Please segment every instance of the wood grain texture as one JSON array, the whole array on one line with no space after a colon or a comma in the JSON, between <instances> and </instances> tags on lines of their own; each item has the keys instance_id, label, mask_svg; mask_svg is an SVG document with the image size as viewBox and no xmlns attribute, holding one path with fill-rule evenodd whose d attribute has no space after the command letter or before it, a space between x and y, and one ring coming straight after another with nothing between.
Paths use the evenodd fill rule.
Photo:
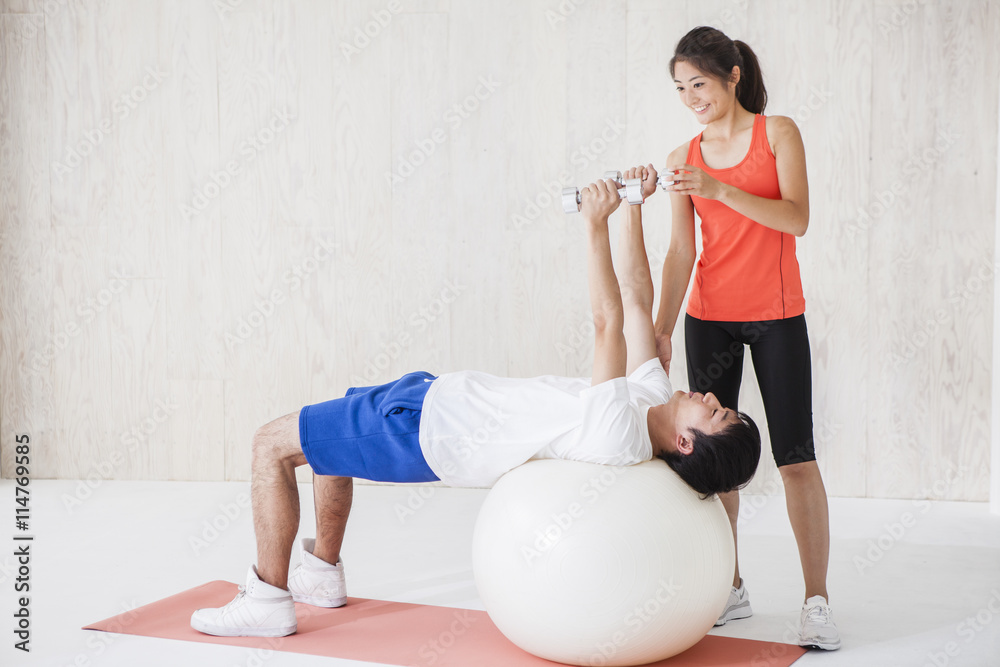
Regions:
<instances>
[{"instance_id":1,"label":"wood grain texture","mask_svg":"<svg viewBox=\"0 0 1000 667\"><path fill-rule=\"evenodd\" d=\"M324 75L332 89L332 105L328 119L333 135L326 154L335 167L328 187L333 192L333 207L329 214L336 251L331 277L323 301L323 332L313 344L319 359L310 386L312 403L343 396L348 387L373 385L387 380L388 366L408 355L415 343L412 332L400 327L390 296L394 280L399 276L387 258L392 242L393 191L387 178L397 166L392 131L393 111L390 81L392 62L392 23L361 47L354 45L358 34L379 7L375 2L334 4L331 26L337 48Z\"/></svg>"},{"instance_id":2,"label":"wood grain texture","mask_svg":"<svg viewBox=\"0 0 1000 667\"><path fill-rule=\"evenodd\" d=\"M944 2L928 3L904 19L897 19L894 5L877 6L872 109L872 207L880 213L868 231L870 252L869 268L871 371L868 466L868 495L884 497L925 497L960 500L985 499L988 482L989 407L982 399L989 391L994 228L991 224L996 176L996 96L992 91L968 109L945 102L984 82L972 62L997 62L996 42L997 10L991 2ZM923 76L903 79L897 74L904 71L923 72Z\"/></svg>"},{"instance_id":3,"label":"wood grain texture","mask_svg":"<svg viewBox=\"0 0 1000 667\"><path fill-rule=\"evenodd\" d=\"M56 277L49 206L48 152L48 90L41 84L46 74L46 43L44 30L36 30L36 16L0 14L0 201L0 359L0 473L9 478L13 472L15 437L26 433L34 443L33 452L39 476L55 477L56 452L49 440L58 424L51 393L51 359L73 338L53 325L52 292Z\"/></svg>"},{"instance_id":4,"label":"wood grain texture","mask_svg":"<svg viewBox=\"0 0 1000 667\"><path fill-rule=\"evenodd\" d=\"M86 477L123 450L129 454L106 476L136 479L248 479L252 432L270 419L419 368L438 373L470 367L509 376L590 375L593 348L580 218L560 213L557 191L642 162L662 166L668 153L703 129L678 99L666 69L676 41L692 26L709 23L751 44L760 58L770 98L766 113L793 117L804 136L810 181L811 225L798 245L812 346L815 438L828 491L833 495L985 500L988 493L992 317L997 173L998 76L982 76L979 64L999 62L1000 7L986 0L826 0L808 5L780 0L617 0L605 3L400 1L250 0L228 4L180 0L1 0L0 5L0 431L0 472L9 476L12 433L26 432L50 444L37 450L38 477ZM644 206L645 237L656 285L670 239L669 200L660 192ZM752 367L746 364L741 406L766 426ZM766 455L750 492L779 493L777 470ZM677 328L671 377L678 388L687 387L682 326ZM610 230L617 249L617 215Z\"/></svg>"},{"instance_id":5,"label":"wood grain texture","mask_svg":"<svg viewBox=\"0 0 1000 667\"><path fill-rule=\"evenodd\" d=\"M112 30L117 0L67 3L63 11L47 16L45 25L47 78L50 98L50 131L49 150L52 224L56 226L89 226L106 224L112 204L116 154L114 138L129 109L116 99L119 92L114 85L115 66L111 49L123 39Z\"/></svg>"},{"instance_id":6,"label":"wood grain texture","mask_svg":"<svg viewBox=\"0 0 1000 667\"><path fill-rule=\"evenodd\" d=\"M462 239L471 250L482 242L476 238L487 228L491 234L486 241L498 249L497 262L485 268L472 252L463 255L464 279L475 286L472 300L483 305L476 314L481 322L465 343L467 363L505 376L526 377L542 374L589 375L590 368L580 369L577 359L590 351L580 346L587 339L573 340L573 329L588 322L576 301L586 270L580 242L583 232L578 216L565 216L558 199L562 186L579 183L566 165L569 103L566 88L569 75L568 26L552 20L550 4L505 5L506 15L490 17L505 22L508 27L496 37L511 44L510 59L502 69L480 57L481 71L501 82L502 87L489 101L491 110L503 115L496 133L496 148L470 146L468 151L482 157L476 181L492 184L485 199L471 198L465 206L480 224ZM479 299L474 294L494 292L489 284L506 286L491 298ZM468 49L472 35L463 36Z\"/></svg>"},{"instance_id":7,"label":"wood grain texture","mask_svg":"<svg viewBox=\"0 0 1000 667\"><path fill-rule=\"evenodd\" d=\"M451 246L458 223L453 211L451 128L443 118L454 96L453 84L458 64L447 57L451 34L447 13L399 14L390 26L392 55L388 74L391 94L391 127L392 205L388 244L379 254L391 263L393 280L387 293L368 293L369 300L387 299L391 305L391 326L384 330L370 332L382 347L372 360L384 360L376 384L392 380L410 370L427 370L436 374L446 369L451 343L451 324L454 304L461 304L463 286L455 282L452 267L454 257L449 253L441 255L438 249ZM404 331L414 336L406 354L393 358L392 341Z\"/></svg>"},{"instance_id":8,"label":"wood grain texture","mask_svg":"<svg viewBox=\"0 0 1000 667\"><path fill-rule=\"evenodd\" d=\"M164 258L163 273L166 283L167 343L167 364L169 376L176 380L224 379L226 370L226 335L229 323L222 316L225 291L222 264L221 214L218 205L202 211L186 212L182 207L194 207L194 196L206 187L206 167L217 172L224 168L220 155L217 63L219 19L212 7L196 0L163 4L159 32L161 69L166 73L156 100L161 110L164 243L158 254Z\"/></svg>"},{"instance_id":9,"label":"wood grain texture","mask_svg":"<svg viewBox=\"0 0 1000 667\"><path fill-rule=\"evenodd\" d=\"M108 398L96 405L95 415L111 415L111 446L128 443L129 455L118 471L118 476L127 479L157 479L169 469L170 452L174 445L170 438L170 431L165 427L172 419L172 410L169 406L174 402L167 377L165 283L162 279L131 279L128 286L108 308L110 367L110 390L97 395Z\"/></svg>"},{"instance_id":10,"label":"wood grain texture","mask_svg":"<svg viewBox=\"0 0 1000 667\"><path fill-rule=\"evenodd\" d=\"M53 238L55 264L54 287L49 295L54 331L77 331L64 347L59 348L47 365L50 379L50 396L58 418L49 436L52 447L46 451L47 460L38 461L40 472L51 469L53 477L87 477L100 464L109 460L117 446L113 435L128 427L127 419L131 411L113 402L112 382L111 313L114 306L129 295L134 286L134 281L115 278L105 272L107 240L106 229L98 227L65 226L55 228ZM119 357L118 372L141 372L141 367L132 366L136 358Z\"/></svg>"},{"instance_id":11,"label":"wood grain texture","mask_svg":"<svg viewBox=\"0 0 1000 667\"><path fill-rule=\"evenodd\" d=\"M553 112L539 103L537 113L525 113L524 102L537 92L539 100L551 99L554 89L539 90L546 85L527 69L529 58L540 53L526 48L540 28L537 11L524 12L510 3L452 3L448 15L448 47L444 55L449 76L446 95L437 120L448 140L441 147L448 155L449 172L441 198L435 203L446 242L451 248L446 279L452 286L442 286L453 301L447 305L448 354L436 361L435 374L467 367L502 375L518 375L517 358L527 351L510 325L516 320L508 291L494 288L514 281L506 256L510 244L508 228L512 198L537 189L539 171L526 165L547 166L533 159L549 141L539 136L542 127L547 127ZM558 43L540 45L546 56L558 51ZM492 26L486 31L464 29L475 23ZM518 55L511 62L495 57L501 52ZM481 255L488 247L495 261L484 262ZM518 329L521 336L532 330L531 324ZM535 328L536 343L544 335ZM513 340L514 349L506 347L506 340ZM534 189L525 182L527 178L534 180ZM402 220L395 214L394 224Z\"/></svg>"},{"instance_id":12,"label":"wood grain texture","mask_svg":"<svg viewBox=\"0 0 1000 667\"><path fill-rule=\"evenodd\" d=\"M121 270L137 278L164 278L165 216L171 212L164 195L164 166L163 87L172 75L160 57L160 26L163 21L161 9L167 6L151 0L136 2L114 0L101 20L101 29L117 37L101 48L109 64L104 83L112 98L110 110L111 130L106 135L110 160L107 186L108 206L96 220L86 222L108 227L109 254Z\"/></svg>"},{"instance_id":13,"label":"wood grain texture","mask_svg":"<svg viewBox=\"0 0 1000 667\"><path fill-rule=\"evenodd\" d=\"M278 169L274 185L278 212L275 222L280 225L335 228L339 221L330 215L335 206L334 191L329 188L337 163L329 158L335 147L331 114L334 91L330 65L342 57L335 41L329 38L335 26L330 3L319 0L285 0L275 4L274 19L275 97L297 113L295 121L282 131L281 141L274 146Z\"/></svg>"},{"instance_id":14,"label":"wood grain texture","mask_svg":"<svg viewBox=\"0 0 1000 667\"><path fill-rule=\"evenodd\" d=\"M41 17L44 15L44 0L0 0L0 13L8 14L32 14ZM15 35L19 36L30 34L30 32L25 32L25 28L29 28L34 25L33 17L22 17L13 25L7 27L10 31L6 34L10 38Z\"/></svg>"},{"instance_id":15,"label":"wood grain texture","mask_svg":"<svg viewBox=\"0 0 1000 667\"><path fill-rule=\"evenodd\" d=\"M162 250L165 291L166 399L175 407L164 426L169 454L169 479L224 480L225 476L224 389L227 321L223 315L224 283L222 268L221 214L217 206L193 215L184 213L181 206L192 206L196 190L204 189L204 166L220 169L217 61L219 18L211 5L192 1L162 4L159 24L160 62L165 75L157 101L161 110L163 153L162 173L164 244Z\"/></svg>"},{"instance_id":16,"label":"wood grain texture","mask_svg":"<svg viewBox=\"0 0 1000 667\"><path fill-rule=\"evenodd\" d=\"M281 292L280 278L289 263L287 245L282 244L278 232L275 182L278 162L276 148L284 138L282 133L293 120L296 111L286 108L285 101L277 97L275 58L275 5L269 2L240 7L220 20L220 42L218 52L219 155L221 165L235 164L233 181L220 190L208 207L218 206L221 214L222 272L231 277L224 294L227 364L224 399L227 479L245 479L249 477L252 434L259 426L294 410L282 395L293 389L295 373L301 372L306 357L304 348L291 342L301 337L302 325L291 317L287 302L274 298L275 291ZM200 176L204 193L211 193L211 165L204 165Z\"/></svg>"}]
</instances>

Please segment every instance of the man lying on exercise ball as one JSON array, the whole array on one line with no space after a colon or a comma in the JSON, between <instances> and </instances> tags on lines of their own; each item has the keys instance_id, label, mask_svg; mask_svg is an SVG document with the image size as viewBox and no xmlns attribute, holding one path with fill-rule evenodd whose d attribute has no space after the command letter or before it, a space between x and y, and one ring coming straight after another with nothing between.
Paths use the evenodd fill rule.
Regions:
<instances>
[{"instance_id":1,"label":"man lying on exercise ball","mask_svg":"<svg viewBox=\"0 0 1000 667\"><path fill-rule=\"evenodd\" d=\"M237 597L222 608L198 609L190 618L193 629L219 636L284 636L297 631L294 601L325 607L344 606L347 597L340 552L352 500L352 477L401 483L441 481L453 486L490 486L506 472L532 458L555 458L622 466L662 457L696 492L711 494L736 489L750 481L760 458L760 435L750 417L722 407L712 394L674 392L657 356L652 319L653 289L641 225L641 205L629 206L621 228L622 282L615 277L610 249L608 217L622 203L613 180L592 183L583 190L581 208L588 238L588 276L595 335L592 379L559 377L502 378L473 370L436 376L417 371L385 385L349 388L345 397L306 407L262 426L254 435L252 458L252 505L258 557ZM299 524L299 502L294 468L307 463L313 470L317 538L301 540L301 564L289 575L290 555ZM645 197L657 187L653 165L628 170L626 178L642 177Z\"/></svg>"}]
</instances>

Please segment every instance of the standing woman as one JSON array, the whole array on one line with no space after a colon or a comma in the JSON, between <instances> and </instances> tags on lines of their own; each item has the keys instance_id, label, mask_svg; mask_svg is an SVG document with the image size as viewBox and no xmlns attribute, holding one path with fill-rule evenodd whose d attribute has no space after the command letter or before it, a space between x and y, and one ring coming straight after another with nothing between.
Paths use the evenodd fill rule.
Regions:
<instances>
[{"instance_id":1,"label":"standing woman","mask_svg":"<svg viewBox=\"0 0 1000 667\"><path fill-rule=\"evenodd\" d=\"M794 120L780 116L762 116L767 97L758 61L750 47L711 27L696 27L679 41L669 67L681 99L706 129L668 156L668 171L680 170L671 188L672 231L669 250L663 266L661 299L655 325L658 355L665 369L669 369L672 335L696 258L694 213L700 216L703 242L684 323L689 384L692 390L714 394L722 405L737 410L745 345L749 346L765 409L773 454L784 484L788 514L796 537L805 583L805 598L800 617L799 645L836 650L841 642L830 613L826 580L829 557L829 520L826 494L813 447L810 354L794 237L805 234L809 218L807 177L803 143ZM752 614L737 562L730 599L717 625ZM736 538L739 498L737 491L721 495Z\"/></svg>"}]
</instances>

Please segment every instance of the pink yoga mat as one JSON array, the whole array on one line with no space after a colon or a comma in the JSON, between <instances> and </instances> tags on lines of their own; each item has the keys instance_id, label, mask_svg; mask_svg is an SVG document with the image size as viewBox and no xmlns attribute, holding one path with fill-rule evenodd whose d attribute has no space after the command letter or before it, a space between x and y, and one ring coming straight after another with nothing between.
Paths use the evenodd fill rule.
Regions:
<instances>
[{"instance_id":1,"label":"pink yoga mat","mask_svg":"<svg viewBox=\"0 0 1000 667\"><path fill-rule=\"evenodd\" d=\"M192 629L189 624L191 613L198 608L223 606L236 596L238 585L224 581L213 581L167 598L87 626L82 629L291 652L404 666L465 667L513 667L552 666L557 664L526 653L508 641L498 630L485 612L443 607L353 598L349 598L347 606L337 609L325 609L296 603L298 630L296 634L281 638L222 638L203 634ZM788 667L805 652L803 648L786 644L707 636L684 654L653 664L666 667Z\"/></svg>"}]
</instances>

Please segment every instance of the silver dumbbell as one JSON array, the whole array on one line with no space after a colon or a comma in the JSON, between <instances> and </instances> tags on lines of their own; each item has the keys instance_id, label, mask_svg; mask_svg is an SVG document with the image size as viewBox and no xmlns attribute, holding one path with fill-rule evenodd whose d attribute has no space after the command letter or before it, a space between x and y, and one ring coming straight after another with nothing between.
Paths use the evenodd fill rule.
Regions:
<instances>
[{"instance_id":1,"label":"silver dumbbell","mask_svg":"<svg viewBox=\"0 0 1000 667\"><path fill-rule=\"evenodd\" d=\"M642 182L640 178L627 179L623 180L621 171L606 171L602 178L611 179L622 186L618 188L618 195L632 205L642 204L644 200L642 193ZM582 202L581 192L578 187L570 186L562 189L562 201L564 212L568 214L579 212ZM674 180L668 180L668 174L658 174L657 185L663 189L674 184Z\"/></svg>"}]
</instances>

